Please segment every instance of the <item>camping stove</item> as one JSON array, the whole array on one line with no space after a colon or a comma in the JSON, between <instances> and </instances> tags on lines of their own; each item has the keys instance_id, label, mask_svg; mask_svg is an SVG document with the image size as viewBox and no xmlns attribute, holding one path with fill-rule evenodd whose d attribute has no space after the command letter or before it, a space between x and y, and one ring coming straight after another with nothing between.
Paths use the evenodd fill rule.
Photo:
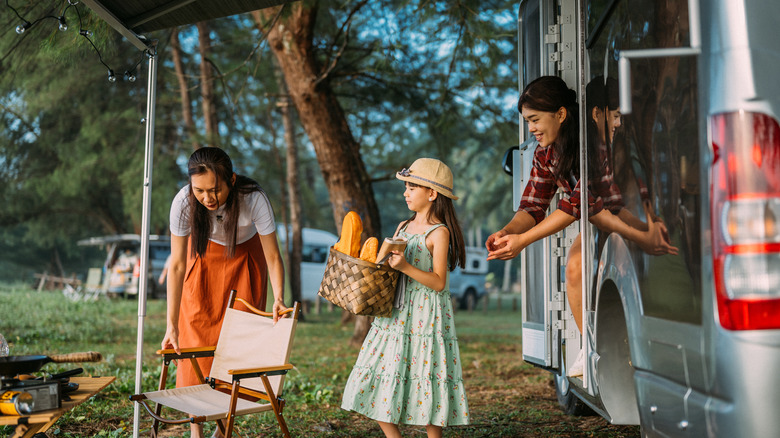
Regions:
<instances>
[{"instance_id":1,"label":"camping stove","mask_svg":"<svg viewBox=\"0 0 780 438\"><path fill-rule=\"evenodd\" d=\"M22 380L15 378L0 377L0 392L11 391L31 393L33 400L31 413L54 409L61 407L61 395L60 386L61 382L58 380L51 381L30 379L32 380Z\"/></svg>"}]
</instances>

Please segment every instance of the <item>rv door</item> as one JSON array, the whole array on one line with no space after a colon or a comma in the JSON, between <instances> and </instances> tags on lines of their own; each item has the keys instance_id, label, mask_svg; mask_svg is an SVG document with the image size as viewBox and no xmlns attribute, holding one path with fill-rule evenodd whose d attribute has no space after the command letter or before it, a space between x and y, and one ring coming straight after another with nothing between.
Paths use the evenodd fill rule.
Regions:
<instances>
[{"instance_id":1,"label":"rv door","mask_svg":"<svg viewBox=\"0 0 780 438\"><path fill-rule=\"evenodd\" d=\"M578 338L579 333L566 310L564 274L566 261L566 251L577 235L579 225L575 223L561 232L528 246L520 255L521 273L523 357L525 361L551 369L560 369L562 338ZM573 89L576 82L577 35L576 24L576 2L572 0L527 0L520 3L518 22L519 92L534 79L544 75L561 76ZM533 164L533 157L537 144L534 138L527 135L525 123L519 119L521 147L513 153L513 209L517 210L524 189ZM558 204L557 194L551 203L552 209Z\"/></svg>"}]
</instances>

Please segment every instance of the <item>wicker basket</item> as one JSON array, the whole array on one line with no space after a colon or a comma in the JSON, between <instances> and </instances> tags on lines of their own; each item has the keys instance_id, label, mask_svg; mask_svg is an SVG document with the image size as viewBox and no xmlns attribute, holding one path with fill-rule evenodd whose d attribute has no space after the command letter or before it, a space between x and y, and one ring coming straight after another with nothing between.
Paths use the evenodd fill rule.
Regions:
<instances>
[{"instance_id":1,"label":"wicker basket","mask_svg":"<svg viewBox=\"0 0 780 438\"><path fill-rule=\"evenodd\" d=\"M399 272L386 265L379 265L346 255L331 248L323 279L319 289L318 295L338 306L356 315L373 316L388 316L392 314L395 291Z\"/></svg>"}]
</instances>

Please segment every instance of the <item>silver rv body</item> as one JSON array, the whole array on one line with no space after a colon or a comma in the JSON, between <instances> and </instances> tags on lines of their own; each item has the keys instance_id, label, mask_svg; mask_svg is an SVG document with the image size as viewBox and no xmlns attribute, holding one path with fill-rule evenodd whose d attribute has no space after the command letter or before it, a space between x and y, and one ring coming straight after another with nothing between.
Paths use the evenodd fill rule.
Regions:
<instances>
[{"instance_id":1,"label":"silver rv body","mask_svg":"<svg viewBox=\"0 0 780 438\"><path fill-rule=\"evenodd\" d=\"M520 3L518 21L519 89L541 75L558 75L579 94L581 156L588 154L586 96L589 82L611 77L619 82L622 124L608 146L610 163L624 208L646 222L645 208L665 223L679 255L651 256L617 234L607 235L584 221L528 247L520 256L523 272L523 359L553 372L560 403L571 414L591 408L614 424L639 424L643 436L680 437L776 437L780 431L780 229L780 38L780 3L732 0L661 2L653 0L525 0ZM583 239L583 336L578 330L567 307L565 275L566 253L579 232ZM520 147L513 156L514 209L518 208L537 144L520 119ZM582 378L565 377L566 363L571 363L583 347L587 354Z\"/></svg>"}]
</instances>

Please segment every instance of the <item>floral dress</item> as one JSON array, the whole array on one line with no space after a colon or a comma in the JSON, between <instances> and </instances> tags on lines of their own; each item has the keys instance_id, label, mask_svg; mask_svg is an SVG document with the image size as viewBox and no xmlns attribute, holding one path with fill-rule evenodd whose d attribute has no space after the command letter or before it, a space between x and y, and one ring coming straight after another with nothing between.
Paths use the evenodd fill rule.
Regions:
<instances>
[{"instance_id":1,"label":"floral dress","mask_svg":"<svg viewBox=\"0 0 780 438\"><path fill-rule=\"evenodd\" d=\"M378 421L399 424L448 426L468 424L468 406L462 379L462 372L449 289L449 277L443 291L437 292L408 277L404 310L394 309L392 316L375 318L347 382L341 408L352 410ZM432 257L424 242L429 233L443 224L430 227L424 234L408 234L404 228L399 234L408 239L405 257L410 264L426 272L433 271Z\"/></svg>"}]
</instances>

